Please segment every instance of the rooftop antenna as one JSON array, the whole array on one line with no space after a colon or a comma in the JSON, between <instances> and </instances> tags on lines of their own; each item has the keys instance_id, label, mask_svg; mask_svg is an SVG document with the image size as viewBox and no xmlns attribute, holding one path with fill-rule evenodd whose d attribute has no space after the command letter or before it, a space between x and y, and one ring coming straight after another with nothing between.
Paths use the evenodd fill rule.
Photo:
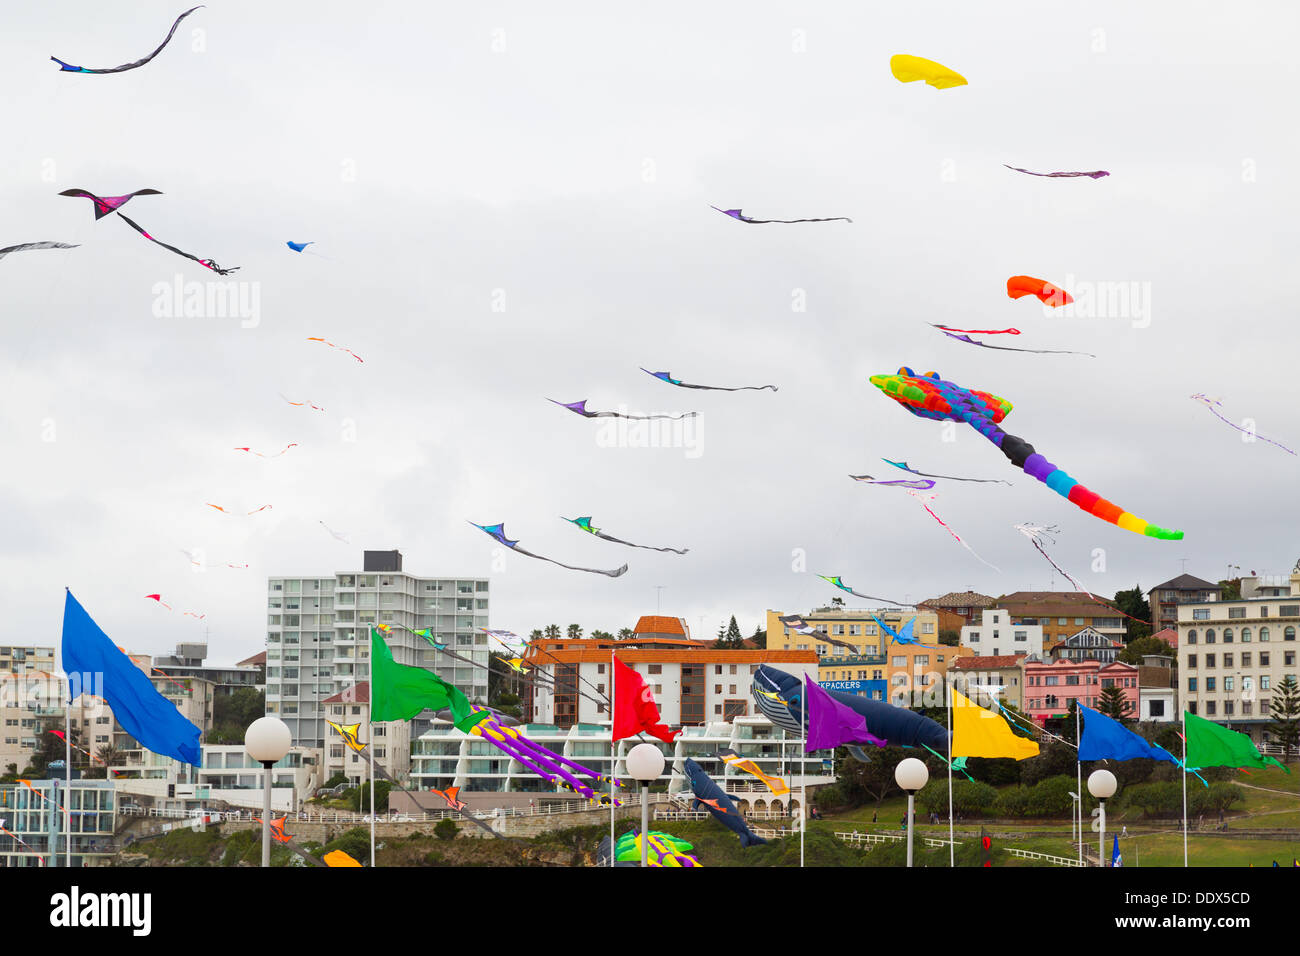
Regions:
<instances>
[{"instance_id":1,"label":"rooftop antenna","mask_svg":"<svg viewBox=\"0 0 1300 956\"><path fill-rule=\"evenodd\" d=\"M661 592L665 586L655 586L656 592L656 615L659 615L661 606Z\"/></svg>"},{"instance_id":2,"label":"rooftop antenna","mask_svg":"<svg viewBox=\"0 0 1300 956\"><path fill-rule=\"evenodd\" d=\"M1184 559L1180 559L1182 564L1182 572L1186 574L1186 568L1187 558L1182 558Z\"/></svg>"}]
</instances>

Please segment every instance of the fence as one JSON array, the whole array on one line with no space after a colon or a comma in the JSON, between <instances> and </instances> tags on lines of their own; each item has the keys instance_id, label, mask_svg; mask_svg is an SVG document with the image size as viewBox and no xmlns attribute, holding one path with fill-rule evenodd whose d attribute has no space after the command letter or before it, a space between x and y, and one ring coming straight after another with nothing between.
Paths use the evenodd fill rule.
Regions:
<instances>
[{"instance_id":1,"label":"fence","mask_svg":"<svg viewBox=\"0 0 1300 956\"><path fill-rule=\"evenodd\" d=\"M1074 858L1070 858L1009 847L1005 847L1006 852L1017 858L1046 861L1054 865L1070 867L1081 867L1087 865Z\"/></svg>"},{"instance_id":2,"label":"fence","mask_svg":"<svg viewBox=\"0 0 1300 956\"><path fill-rule=\"evenodd\" d=\"M121 807L118 815L178 819L207 818L208 822L247 821L260 817L260 811L246 809L230 811ZM542 806L496 808L470 811L479 819L493 819L564 815L598 809L595 804L574 802L552 803ZM302 823L369 823L370 815L351 811L331 810L300 810L284 814L290 821ZM459 811L448 810L429 810L419 813L392 811L376 814L376 822L400 823L405 822L434 822L446 819L464 819ZM692 816L689 811L679 811L687 815L663 819L702 819L708 815L704 811ZM656 810L656 819L660 819L660 810Z\"/></svg>"}]
</instances>

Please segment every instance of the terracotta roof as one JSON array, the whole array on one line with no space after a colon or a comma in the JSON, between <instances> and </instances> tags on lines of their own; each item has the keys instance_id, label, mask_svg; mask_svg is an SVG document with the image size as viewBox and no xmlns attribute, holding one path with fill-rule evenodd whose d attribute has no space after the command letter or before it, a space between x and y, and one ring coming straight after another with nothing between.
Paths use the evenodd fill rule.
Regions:
<instances>
[{"instance_id":1,"label":"terracotta roof","mask_svg":"<svg viewBox=\"0 0 1300 956\"><path fill-rule=\"evenodd\" d=\"M1033 667L1043 667L1052 668L1068 666L1101 669L1116 667L1125 669L1136 670L1136 666L1118 661L1107 664L1103 664L1095 658L1088 658L1080 660L1060 658L1051 662L1041 661L1025 661L1026 668Z\"/></svg>"},{"instance_id":2,"label":"terracotta roof","mask_svg":"<svg viewBox=\"0 0 1300 956\"><path fill-rule=\"evenodd\" d=\"M961 592L950 592L940 597L922 601L920 605L937 608L962 607L987 608L993 606L998 602L995 598L972 591L965 591Z\"/></svg>"},{"instance_id":3,"label":"terracotta roof","mask_svg":"<svg viewBox=\"0 0 1300 956\"><path fill-rule=\"evenodd\" d=\"M684 619L665 616L646 615L639 618L637 624L633 629L634 635L641 634L677 634L685 637L688 633Z\"/></svg>"},{"instance_id":4,"label":"terracotta roof","mask_svg":"<svg viewBox=\"0 0 1300 956\"><path fill-rule=\"evenodd\" d=\"M1026 654L1010 655L965 657L956 657L949 668L955 670L983 670L1002 669L1018 666Z\"/></svg>"},{"instance_id":5,"label":"terracotta roof","mask_svg":"<svg viewBox=\"0 0 1300 956\"><path fill-rule=\"evenodd\" d=\"M1004 595L997 602L997 607L1006 609L1019 616L1074 617L1092 618L1097 617L1110 617L1119 613L1113 603L1102 598L1090 601L1073 592L1035 592L1023 591Z\"/></svg>"},{"instance_id":6,"label":"terracotta roof","mask_svg":"<svg viewBox=\"0 0 1300 956\"><path fill-rule=\"evenodd\" d=\"M370 690L368 681L363 681L348 688L322 701L323 704L342 703L352 703L369 704L369 694Z\"/></svg>"},{"instance_id":7,"label":"terracotta roof","mask_svg":"<svg viewBox=\"0 0 1300 956\"><path fill-rule=\"evenodd\" d=\"M1166 641L1172 647L1176 649L1178 646L1178 633L1176 629L1172 628L1165 628L1154 633L1152 637Z\"/></svg>"},{"instance_id":8,"label":"terracotta roof","mask_svg":"<svg viewBox=\"0 0 1300 956\"><path fill-rule=\"evenodd\" d=\"M236 663L235 667L265 665L267 657L266 651L262 651L250 657Z\"/></svg>"}]
</instances>

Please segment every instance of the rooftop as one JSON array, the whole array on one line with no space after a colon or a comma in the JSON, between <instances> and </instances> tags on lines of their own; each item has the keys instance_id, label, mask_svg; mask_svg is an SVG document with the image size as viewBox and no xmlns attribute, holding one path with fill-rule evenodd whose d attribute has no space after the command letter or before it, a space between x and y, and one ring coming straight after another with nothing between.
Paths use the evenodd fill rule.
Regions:
<instances>
[{"instance_id":1,"label":"rooftop","mask_svg":"<svg viewBox=\"0 0 1300 956\"><path fill-rule=\"evenodd\" d=\"M653 634L666 635L679 635L684 638L689 637L689 629L684 618L655 615L644 615L639 618L636 625L633 629L634 635L649 635Z\"/></svg>"},{"instance_id":2,"label":"rooftop","mask_svg":"<svg viewBox=\"0 0 1300 956\"><path fill-rule=\"evenodd\" d=\"M1153 591L1165 589L1176 590L1201 590L1208 589L1218 591L1219 585L1185 573L1149 589Z\"/></svg>"},{"instance_id":3,"label":"rooftop","mask_svg":"<svg viewBox=\"0 0 1300 956\"><path fill-rule=\"evenodd\" d=\"M994 606L997 602L995 598L972 591L963 591L961 592L950 592L940 597L923 601L923 605L934 608L945 608L962 607L985 608Z\"/></svg>"},{"instance_id":4,"label":"rooftop","mask_svg":"<svg viewBox=\"0 0 1300 956\"><path fill-rule=\"evenodd\" d=\"M1101 598L1090 600L1080 596L1078 592L1030 591L1020 591L1005 595L997 600L997 606L1022 616L1035 614L1051 617L1108 617L1119 613L1111 601Z\"/></svg>"},{"instance_id":5,"label":"rooftop","mask_svg":"<svg viewBox=\"0 0 1300 956\"><path fill-rule=\"evenodd\" d=\"M349 687L338 693L322 701L323 704L359 703L369 704L369 681L363 681Z\"/></svg>"},{"instance_id":6,"label":"rooftop","mask_svg":"<svg viewBox=\"0 0 1300 956\"><path fill-rule=\"evenodd\" d=\"M1011 667L1017 667L1025 657L1025 653L1012 655L961 657L956 657L950 667L951 670L984 670L1003 669Z\"/></svg>"}]
</instances>

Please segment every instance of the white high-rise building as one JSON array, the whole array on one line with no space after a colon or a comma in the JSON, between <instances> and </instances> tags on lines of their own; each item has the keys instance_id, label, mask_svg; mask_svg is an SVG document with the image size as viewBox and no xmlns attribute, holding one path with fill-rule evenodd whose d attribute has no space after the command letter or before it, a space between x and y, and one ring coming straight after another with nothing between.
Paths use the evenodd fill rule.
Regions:
<instances>
[{"instance_id":1,"label":"white high-rise building","mask_svg":"<svg viewBox=\"0 0 1300 956\"><path fill-rule=\"evenodd\" d=\"M425 667L455 685L473 701L487 702L488 636L478 629L489 627L488 578L418 577L402 571L402 557L399 551L365 551L361 572L339 572L329 576L269 577L266 684L267 712L279 716L290 728L295 746L323 749L332 733L327 726L325 700L369 678L370 629L377 624L390 626L384 635L397 663ZM403 628L430 629L437 641L466 662L437 649Z\"/></svg>"}]
</instances>

